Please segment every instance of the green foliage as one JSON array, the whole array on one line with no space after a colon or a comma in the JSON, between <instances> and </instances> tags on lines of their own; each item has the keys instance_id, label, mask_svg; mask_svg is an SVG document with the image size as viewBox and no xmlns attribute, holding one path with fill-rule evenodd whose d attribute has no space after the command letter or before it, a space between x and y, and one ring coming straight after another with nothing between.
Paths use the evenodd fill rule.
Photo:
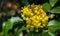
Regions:
<instances>
[{"instance_id":1,"label":"green foliage","mask_svg":"<svg viewBox=\"0 0 60 36\"><path fill-rule=\"evenodd\" d=\"M42 6L44 11L46 12L50 11L51 8L49 3L44 3Z\"/></svg>"},{"instance_id":2,"label":"green foliage","mask_svg":"<svg viewBox=\"0 0 60 36\"><path fill-rule=\"evenodd\" d=\"M16 35L14 36L19 36L20 33L24 30L26 30L26 27L22 26L22 28L21 28L16 31Z\"/></svg>"},{"instance_id":3,"label":"green foliage","mask_svg":"<svg viewBox=\"0 0 60 36\"><path fill-rule=\"evenodd\" d=\"M47 30L43 30L42 35L43 36L50 36Z\"/></svg>"},{"instance_id":4,"label":"green foliage","mask_svg":"<svg viewBox=\"0 0 60 36\"><path fill-rule=\"evenodd\" d=\"M19 0L19 2L21 6L25 6L29 4L28 0Z\"/></svg>"},{"instance_id":5,"label":"green foliage","mask_svg":"<svg viewBox=\"0 0 60 36\"><path fill-rule=\"evenodd\" d=\"M60 6L58 6L54 8L49 12L54 13L60 13Z\"/></svg>"},{"instance_id":6,"label":"green foliage","mask_svg":"<svg viewBox=\"0 0 60 36\"><path fill-rule=\"evenodd\" d=\"M41 36L41 33L29 33L24 36Z\"/></svg>"},{"instance_id":7,"label":"green foliage","mask_svg":"<svg viewBox=\"0 0 60 36\"><path fill-rule=\"evenodd\" d=\"M4 21L2 28L3 26L2 30L3 29L1 33L0 32L0 36L19 36L19 34L23 31L28 29L25 27L25 24L23 20L19 17L12 17L9 19L5 22ZM47 30L43 30L43 32L41 33L36 34L38 33L30 33L30 32L25 36L56 36L55 30L56 31L58 29L60 29L60 19L59 21L57 20L50 20L47 27L48 29ZM42 7L45 12L54 13L60 13L60 6L54 7L58 0L49 0L49 3L44 3L42 6ZM18 2L20 3L20 7L24 6L29 4L29 1L27 0L19 0ZM10 34L7 32L12 29L14 25L20 25L18 24L22 25L14 29L15 33L13 35L12 33ZM6 9L5 12L7 12L8 15L8 12L12 9ZM3 0L4 4L5 3L9 0Z\"/></svg>"},{"instance_id":8,"label":"green foliage","mask_svg":"<svg viewBox=\"0 0 60 36\"><path fill-rule=\"evenodd\" d=\"M17 17L13 17L7 21L3 24L3 36L9 36L8 31L13 28L13 26L17 24L18 26L17 22L18 23L21 22L21 23L19 23L23 25L22 23L24 22L23 21L21 18ZM18 34L24 30L27 30L25 29L27 28L23 27L21 28L18 30L17 30L16 34ZM14 24L15 22L16 24Z\"/></svg>"},{"instance_id":9,"label":"green foliage","mask_svg":"<svg viewBox=\"0 0 60 36\"><path fill-rule=\"evenodd\" d=\"M54 5L55 5L58 0L49 0L49 2L52 8Z\"/></svg>"},{"instance_id":10,"label":"green foliage","mask_svg":"<svg viewBox=\"0 0 60 36\"><path fill-rule=\"evenodd\" d=\"M4 26L3 29L3 36L8 36L8 30L11 29L13 24L9 21L7 21Z\"/></svg>"},{"instance_id":11,"label":"green foliage","mask_svg":"<svg viewBox=\"0 0 60 36\"><path fill-rule=\"evenodd\" d=\"M56 36L56 35L55 31L60 28L60 21L52 20L50 22L49 20L48 26L48 30L43 30L42 35L43 36Z\"/></svg>"},{"instance_id":12,"label":"green foliage","mask_svg":"<svg viewBox=\"0 0 60 36\"><path fill-rule=\"evenodd\" d=\"M48 23L48 29L50 32L54 32L58 29L60 28L60 21L52 20Z\"/></svg>"}]
</instances>

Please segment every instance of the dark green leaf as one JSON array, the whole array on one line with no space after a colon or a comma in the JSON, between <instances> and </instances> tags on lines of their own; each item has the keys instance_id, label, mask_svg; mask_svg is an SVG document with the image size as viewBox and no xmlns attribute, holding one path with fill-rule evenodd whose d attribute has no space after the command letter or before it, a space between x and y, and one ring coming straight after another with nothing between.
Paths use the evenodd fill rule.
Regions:
<instances>
[{"instance_id":1,"label":"dark green leaf","mask_svg":"<svg viewBox=\"0 0 60 36\"><path fill-rule=\"evenodd\" d=\"M3 33L4 31L3 36L8 36L8 30L11 29L13 24L9 21L7 21L6 23L5 21L5 26L3 28Z\"/></svg>"},{"instance_id":2,"label":"dark green leaf","mask_svg":"<svg viewBox=\"0 0 60 36\"><path fill-rule=\"evenodd\" d=\"M28 0L19 0L20 5L23 6L28 5L29 4Z\"/></svg>"},{"instance_id":3,"label":"dark green leaf","mask_svg":"<svg viewBox=\"0 0 60 36\"><path fill-rule=\"evenodd\" d=\"M13 25L16 25L17 23L22 22L24 21L20 18L18 17L13 17L4 23L3 24L3 33L4 31L3 36L8 36L8 32L11 28L12 30ZM14 24L15 22L16 24Z\"/></svg>"},{"instance_id":4,"label":"dark green leaf","mask_svg":"<svg viewBox=\"0 0 60 36\"><path fill-rule=\"evenodd\" d=\"M48 30L53 33L57 30L55 29L59 29L60 27L60 22L55 20L51 20L48 24Z\"/></svg>"},{"instance_id":5,"label":"dark green leaf","mask_svg":"<svg viewBox=\"0 0 60 36\"><path fill-rule=\"evenodd\" d=\"M49 0L50 4L52 7L56 4L57 0Z\"/></svg>"},{"instance_id":6,"label":"dark green leaf","mask_svg":"<svg viewBox=\"0 0 60 36\"><path fill-rule=\"evenodd\" d=\"M42 32L42 36L55 36L55 34L48 31L49 30L45 30Z\"/></svg>"},{"instance_id":7,"label":"dark green leaf","mask_svg":"<svg viewBox=\"0 0 60 36\"><path fill-rule=\"evenodd\" d=\"M29 34L25 35L26 36L41 36L41 33L27 33Z\"/></svg>"},{"instance_id":8,"label":"dark green leaf","mask_svg":"<svg viewBox=\"0 0 60 36\"><path fill-rule=\"evenodd\" d=\"M60 13L60 6L56 7L51 10L51 13Z\"/></svg>"},{"instance_id":9,"label":"dark green leaf","mask_svg":"<svg viewBox=\"0 0 60 36\"><path fill-rule=\"evenodd\" d=\"M50 11L51 8L50 5L51 4L45 3L42 5L43 10L46 12Z\"/></svg>"},{"instance_id":10,"label":"dark green leaf","mask_svg":"<svg viewBox=\"0 0 60 36\"><path fill-rule=\"evenodd\" d=\"M47 33L49 32L44 32L43 31L42 36L51 36Z\"/></svg>"},{"instance_id":11,"label":"dark green leaf","mask_svg":"<svg viewBox=\"0 0 60 36\"><path fill-rule=\"evenodd\" d=\"M26 30L26 27L22 26L22 28L18 29L16 32L16 36L20 36L18 35L24 30Z\"/></svg>"}]
</instances>

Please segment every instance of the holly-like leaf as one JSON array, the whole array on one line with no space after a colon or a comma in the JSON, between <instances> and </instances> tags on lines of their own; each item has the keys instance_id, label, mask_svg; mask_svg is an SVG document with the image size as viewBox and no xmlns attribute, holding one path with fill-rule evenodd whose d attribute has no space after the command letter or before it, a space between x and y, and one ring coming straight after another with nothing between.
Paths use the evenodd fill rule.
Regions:
<instances>
[{"instance_id":1,"label":"holly-like leaf","mask_svg":"<svg viewBox=\"0 0 60 36\"><path fill-rule=\"evenodd\" d=\"M51 10L51 13L60 13L60 6L56 7Z\"/></svg>"},{"instance_id":2,"label":"holly-like leaf","mask_svg":"<svg viewBox=\"0 0 60 36\"><path fill-rule=\"evenodd\" d=\"M43 10L46 12L50 11L51 8L50 5L51 4L45 3L42 5Z\"/></svg>"},{"instance_id":3,"label":"holly-like leaf","mask_svg":"<svg viewBox=\"0 0 60 36\"><path fill-rule=\"evenodd\" d=\"M56 3L58 0L49 0L51 7L53 7Z\"/></svg>"}]
</instances>

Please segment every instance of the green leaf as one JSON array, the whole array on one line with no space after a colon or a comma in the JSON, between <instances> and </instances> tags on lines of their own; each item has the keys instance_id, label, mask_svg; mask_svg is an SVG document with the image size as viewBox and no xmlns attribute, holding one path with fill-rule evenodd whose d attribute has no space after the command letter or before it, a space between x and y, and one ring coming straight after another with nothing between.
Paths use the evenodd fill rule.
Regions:
<instances>
[{"instance_id":1,"label":"green leaf","mask_svg":"<svg viewBox=\"0 0 60 36\"><path fill-rule=\"evenodd\" d=\"M42 32L42 36L55 36L55 34L48 31L49 30L45 30Z\"/></svg>"},{"instance_id":2,"label":"green leaf","mask_svg":"<svg viewBox=\"0 0 60 36\"><path fill-rule=\"evenodd\" d=\"M50 11L51 8L50 5L51 4L45 3L42 5L43 10L46 12Z\"/></svg>"},{"instance_id":3,"label":"green leaf","mask_svg":"<svg viewBox=\"0 0 60 36\"><path fill-rule=\"evenodd\" d=\"M42 32L42 36L51 36L47 33L49 32Z\"/></svg>"},{"instance_id":4,"label":"green leaf","mask_svg":"<svg viewBox=\"0 0 60 36\"><path fill-rule=\"evenodd\" d=\"M18 17L13 17L7 21L3 23L3 33L4 31L3 36L8 36L8 32L11 28L12 30L13 25L16 25L17 23L22 22L24 21L20 18ZM14 24L15 22L16 24ZM23 24L22 23L22 25L23 25Z\"/></svg>"},{"instance_id":5,"label":"green leaf","mask_svg":"<svg viewBox=\"0 0 60 36\"><path fill-rule=\"evenodd\" d=\"M48 23L48 30L53 33L58 29L60 28L60 21L52 20Z\"/></svg>"},{"instance_id":6,"label":"green leaf","mask_svg":"<svg viewBox=\"0 0 60 36\"><path fill-rule=\"evenodd\" d=\"M52 7L56 4L57 0L49 0L51 7Z\"/></svg>"},{"instance_id":7,"label":"green leaf","mask_svg":"<svg viewBox=\"0 0 60 36\"><path fill-rule=\"evenodd\" d=\"M3 36L3 32L0 32L0 36Z\"/></svg>"},{"instance_id":8,"label":"green leaf","mask_svg":"<svg viewBox=\"0 0 60 36\"><path fill-rule=\"evenodd\" d=\"M29 4L28 0L21 0L17 1L19 2L21 6L25 6Z\"/></svg>"},{"instance_id":9,"label":"green leaf","mask_svg":"<svg viewBox=\"0 0 60 36\"><path fill-rule=\"evenodd\" d=\"M26 27L22 26L22 28L18 29L16 32L16 36L20 36L18 35L24 30L26 30Z\"/></svg>"},{"instance_id":10,"label":"green leaf","mask_svg":"<svg viewBox=\"0 0 60 36\"><path fill-rule=\"evenodd\" d=\"M60 13L60 6L56 7L51 10L51 13Z\"/></svg>"},{"instance_id":11,"label":"green leaf","mask_svg":"<svg viewBox=\"0 0 60 36\"><path fill-rule=\"evenodd\" d=\"M20 17L12 17L10 20L12 24L16 22L16 23L20 22L24 22L23 21Z\"/></svg>"},{"instance_id":12,"label":"green leaf","mask_svg":"<svg viewBox=\"0 0 60 36\"><path fill-rule=\"evenodd\" d=\"M12 28L12 23L10 21L6 21L8 22L5 22L5 24L3 28L3 33L4 31L3 36L8 36L8 30Z\"/></svg>"},{"instance_id":13,"label":"green leaf","mask_svg":"<svg viewBox=\"0 0 60 36\"><path fill-rule=\"evenodd\" d=\"M25 35L26 36L41 36L41 33L27 33L29 34Z\"/></svg>"}]
</instances>

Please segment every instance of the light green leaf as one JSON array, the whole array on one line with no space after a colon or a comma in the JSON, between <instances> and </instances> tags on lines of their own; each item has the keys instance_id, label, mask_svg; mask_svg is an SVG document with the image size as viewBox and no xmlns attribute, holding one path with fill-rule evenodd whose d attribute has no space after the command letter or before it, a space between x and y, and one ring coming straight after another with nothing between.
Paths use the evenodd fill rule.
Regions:
<instances>
[{"instance_id":1,"label":"light green leaf","mask_svg":"<svg viewBox=\"0 0 60 36\"><path fill-rule=\"evenodd\" d=\"M51 4L45 3L42 5L43 10L46 12L50 11L51 8L50 5Z\"/></svg>"},{"instance_id":2,"label":"light green leaf","mask_svg":"<svg viewBox=\"0 0 60 36\"><path fill-rule=\"evenodd\" d=\"M51 36L56 36L56 34L54 33L49 32L47 33Z\"/></svg>"},{"instance_id":3,"label":"light green leaf","mask_svg":"<svg viewBox=\"0 0 60 36\"><path fill-rule=\"evenodd\" d=\"M60 28L60 22L55 20L51 20L48 24L48 30L53 33L58 29Z\"/></svg>"},{"instance_id":4,"label":"light green leaf","mask_svg":"<svg viewBox=\"0 0 60 36\"><path fill-rule=\"evenodd\" d=\"M3 26L3 33L4 31L3 36L8 36L8 30L12 28L12 23L10 21L6 21L8 22L5 22L5 26Z\"/></svg>"},{"instance_id":5,"label":"light green leaf","mask_svg":"<svg viewBox=\"0 0 60 36\"><path fill-rule=\"evenodd\" d=\"M57 0L49 0L51 7L52 7L56 4Z\"/></svg>"},{"instance_id":6,"label":"light green leaf","mask_svg":"<svg viewBox=\"0 0 60 36\"><path fill-rule=\"evenodd\" d=\"M51 13L60 13L60 6L56 7L51 10Z\"/></svg>"},{"instance_id":7,"label":"light green leaf","mask_svg":"<svg viewBox=\"0 0 60 36\"><path fill-rule=\"evenodd\" d=\"M26 27L22 26L22 28L18 29L16 32L16 36L20 36L18 35L24 30L26 30Z\"/></svg>"},{"instance_id":8,"label":"light green leaf","mask_svg":"<svg viewBox=\"0 0 60 36\"><path fill-rule=\"evenodd\" d=\"M0 36L3 36L3 32L0 32Z\"/></svg>"},{"instance_id":9,"label":"light green leaf","mask_svg":"<svg viewBox=\"0 0 60 36\"><path fill-rule=\"evenodd\" d=\"M3 23L3 33L4 31L3 36L8 36L8 32L11 28L12 30L13 25L16 25L17 23L23 23L23 20L21 18L17 17L13 17L7 21ZM16 24L14 24L15 22ZM22 25L23 25L24 24L22 24Z\"/></svg>"},{"instance_id":10,"label":"light green leaf","mask_svg":"<svg viewBox=\"0 0 60 36\"><path fill-rule=\"evenodd\" d=\"M23 22L23 20L19 17L12 17L10 20L12 24L16 22Z\"/></svg>"}]
</instances>

